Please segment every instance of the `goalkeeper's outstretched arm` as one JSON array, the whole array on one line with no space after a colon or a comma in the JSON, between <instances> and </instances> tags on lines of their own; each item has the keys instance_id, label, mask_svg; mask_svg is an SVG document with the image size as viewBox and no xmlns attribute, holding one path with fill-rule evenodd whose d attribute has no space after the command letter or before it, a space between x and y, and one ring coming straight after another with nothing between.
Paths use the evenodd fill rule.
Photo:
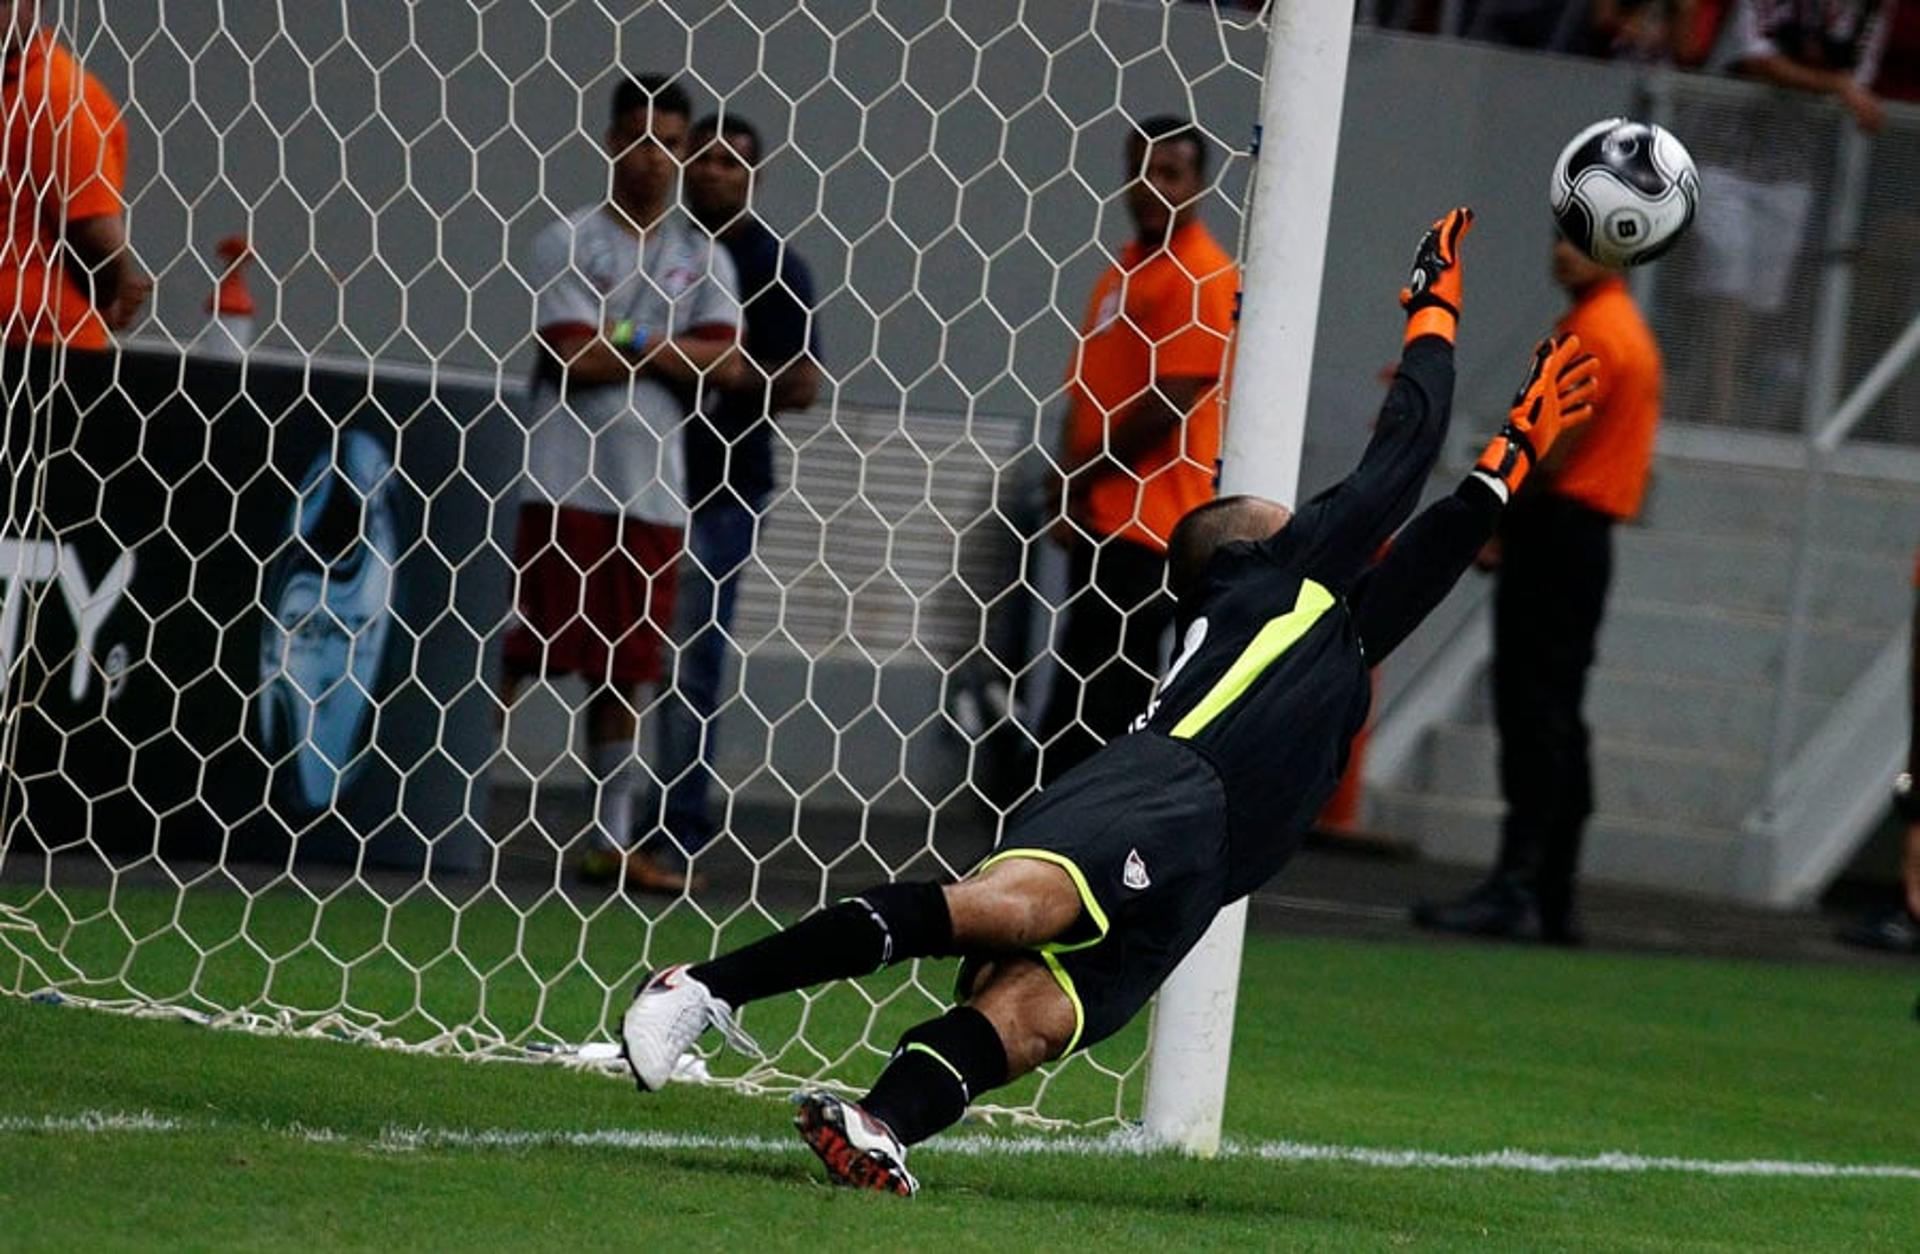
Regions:
<instances>
[{"instance_id":1,"label":"goalkeeper's outstretched arm","mask_svg":"<svg viewBox=\"0 0 1920 1254\"><path fill-rule=\"evenodd\" d=\"M1539 457L1543 457L1564 428L1589 418L1598 374L1596 360L1580 353L1578 337L1568 335L1539 344L1507 423L1485 449L1474 469L1452 494L1429 507L1404 529L1386 556L1357 580L1348 597L1357 632L1370 664L1386 658L1447 594L1493 532L1503 507Z\"/></svg>"},{"instance_id":2,"label":"goalkeeper's outstretched arm","mask_svg":"<svg viewBox=\"0 0 1920 1254\"><path fill-rule=\"evenodd\" d=\"M1352 474L1302 507L1294 521L1275 536L1270 546L1276 561L1344 594L1386 541L1412 514L1442 448L1450 417L1454 379L1454 342L1461 296L1460 244L1472 224L1472 211L1460 207L1434 223L1422 239L1408 284L1399 297L1407 315L1403 354L1366 451Z\"/></svg>"},{"instance_id":3,"label":"goalkeeper's outstretched arm","mask_svg":"<svg viewBox=\"0 0 1920 1254\"><path fill-rule=\"evenodd\" d=\"M1505 502L1477 471L1462 482L1453 493L1428 507L1406 527L1382 561L1359 579L1348 598L1357 632L1370 665L1376 665L1393 651L1445 597L1492 534Z\"/></svg>"}]
</instances>

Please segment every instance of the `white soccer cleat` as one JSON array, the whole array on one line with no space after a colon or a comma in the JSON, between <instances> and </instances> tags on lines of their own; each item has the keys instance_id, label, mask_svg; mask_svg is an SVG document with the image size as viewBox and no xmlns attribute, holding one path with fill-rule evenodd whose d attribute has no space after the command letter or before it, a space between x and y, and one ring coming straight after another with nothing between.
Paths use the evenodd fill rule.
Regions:
<instances>
[{"instance_id":1,"label":"white soccer cleat","mask_svg":"<svg viewBox=\"0 0 1920 1254\"><path fill-rule=\"evenodd\" d=\"M759 1055L759 1049L734 1022L732 1009L689 973L686 963L664 969L642 983L624 1016L622 1026L622 1056L642 1091L658 1091L671 1079L704 1072L704 1065L696 1069L684 1061L700 1037L710 1028L718 1028L729 1043L749 1054Z\"/></svg>"},{"instance_id":2,"label":"white soccer cleat","mask_svg":"<svg viewBox=\"0 0 1920 1254\"><path fill-rule=\"evenodd\" d=\"M906 1149L886 1125L855 1103L818 1090L801 1093L796 1099L795 1126L809 1147L819 1156L834 1184L910 1197L918 1191L918 1183L906 1168Z\"/></svg>"}]
</instances>

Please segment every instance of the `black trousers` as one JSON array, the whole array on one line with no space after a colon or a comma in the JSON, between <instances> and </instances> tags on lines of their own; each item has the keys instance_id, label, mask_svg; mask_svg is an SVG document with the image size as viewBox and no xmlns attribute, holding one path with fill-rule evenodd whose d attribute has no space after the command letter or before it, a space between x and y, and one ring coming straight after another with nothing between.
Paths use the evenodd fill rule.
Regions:
<instances>
[{"instance_id":1,"label":"black trousers","mask_svg":"<svg viewBox=\"0 0 1920 1254\"><path fill-rule=\"evenodd\" d=\"M1123 539L1109 538L1096 545L1081 543L1072 556L1072 591L1056 649L1059 665L1041 729L1043 743L1042 782L1050 782L1124 731L1150 700L1156 680L1161 638L1172 617L1173 603L1163 592L1165 559L1161 553Z\"/></svg>"},{"instance_id":2,"label":"black trousers","mask_svg":"<svg viewBox=\"0 0 1920 1254\"><path fill-rule=\"evenodd\" d=\"M1507 806L1498 872L1534 891L1544 920L1563 921L1570 912L1583 829L1594 807L1588 728L1583 717L1584 696L1611 575L1613 518L1567 499L1543 492L1512 504L1502 524L1503 550L1495 603L1494 690L1500 745L1500 777Z\"/></svg>"}]
</instances>

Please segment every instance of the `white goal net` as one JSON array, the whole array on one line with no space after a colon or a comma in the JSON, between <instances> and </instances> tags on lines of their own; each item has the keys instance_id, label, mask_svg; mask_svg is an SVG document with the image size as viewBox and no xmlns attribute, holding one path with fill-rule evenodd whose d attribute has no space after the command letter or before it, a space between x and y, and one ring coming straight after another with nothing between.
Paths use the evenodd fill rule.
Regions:
<instances>
[{"instance_id":1,"label":"white goal net","mask_svg":"<svg viewBox=\"0 0 1920 1254\"><path fill-rule=\"evenodd\" d=\"M535 1058L610 1039L637 976L654 965L705 956L878 879L958 875L987 851L1025 788L1065 562L1032 498L1053 455L1088 297L1127 239L1125 146L1146 118L1191 118L1211 149L1202 219L1231 253L1240 236L1267 29L1241 5L1077 0L826 0L238 5L205 0L45 0L42 23L123 106L127 237L155 295L109 356L12 346L4 359L6 516L0 523L0 991L469 1054ZM666 624L664 677L634 693L630 727L578 678L531 679L503 704L503 650L531 576L516 547L535 440L537 234L610 194L606 139L616 85L640 74L671 77L702 115L750 122L761 138L750 209L813 277L803 353L816 369L816 395L777 416L772 494L745 502L756 516L712 713L695 712L696 764L668 775L664 723L698 622ZM713 1074L747 1084L870 1079L902 1029L951 995L952 964L925 963L858 983L752 1006L744 1019L767 1059L712 1058ZM679 894L582 878L616 788L631 786L633 836L656 835L659 791L710 769L712 838ZM1010 1107L1037 1118L1099 1120L1138 1111L1145 1024L1007 1093ZM209 330L230 236L247 239L251 328ZM719 389L687 384L660 440L678 442ZM674 455L652 485L598 487L689 494ZM9 135L33 126L34 102L9 96ZM8 174L15 206L50 189Z\"/></svg>"}]
</instances>

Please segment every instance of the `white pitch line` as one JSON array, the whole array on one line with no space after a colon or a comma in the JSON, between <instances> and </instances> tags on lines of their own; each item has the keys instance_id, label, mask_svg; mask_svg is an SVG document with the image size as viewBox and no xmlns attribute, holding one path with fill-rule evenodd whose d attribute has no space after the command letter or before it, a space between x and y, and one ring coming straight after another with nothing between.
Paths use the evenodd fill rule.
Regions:
<instances>
[{"instance_id":1,"label":"white pitch line","mask_svg":"<svg viewBox=\"0 0 1920 1254\"><path fill-rule=\"evenodd\" d=\"M131 1114L116 1112L83 1112L77 1115L28 1117L18 1116L0 1116L0 1134L91 1134L125 1132L172 1132L185 1130L185 1126L174 1120L158 1117L146 1112Z\"/></svg>"},{"instance_id":2,"label":"white pitch line","mask_svg":"<svg viewBox=\"0 0 1920 1254\"><path fill-rule=\"evenodd\" d=\"M1471 1154L1447 1154L1416 1150L1389 1150L1274 1141L1234 1147L1226 1156L1289 1162L1335 1161L1387 1169L1505 1170L1539 1174L1588 1173L1667 1173L1735 1177L1857 1178L1920 1179L1920 1167L1894 1164L1842 1164L1812 1161L1762 1160L1721 1160L1650 1156L1608 1151L1594 1156L1559 1156L1511 1149Z\"/></svg>"},{"instance_id":3,"label":"white pitch line","mask_svg":"<svg viewBox=\"0 0 1920 1254\"><path fill-rule=\"evenodd\" d=\"M1726 1160L1652 1156L1613 1152L1587 1156L1552 1155L1511 1149L1467 1154L1274 1141L1223 1143L1220 1159L1289 1163L1342 1163L1389 1170L1502 1171L1536 1174L1600 1173L1607 1174L1663 1173L1723 1177L1920 1180L1920 1166L1752 1159ZM510 1149L573 1148L645 1151L742 1152L785 1155L805 1148L792 1138L676 1133L633 1129L567 1130L389 1127L373 1138L298 1124L265 1128L272 1134L315 1143L364 1145L396 1153L439 1148ZM934 1156L1048 1156L1124 1158L1172 1153L1136 1130L1098 1136L1072 1135L994 1136L964 1133L930 1142L924 1151ZM229 1130L232 1125L196 1124L141 1113L87 1112L72 1116L0 1117L0 1134L91 1135Z\"/></svg>"}]
</instances>

